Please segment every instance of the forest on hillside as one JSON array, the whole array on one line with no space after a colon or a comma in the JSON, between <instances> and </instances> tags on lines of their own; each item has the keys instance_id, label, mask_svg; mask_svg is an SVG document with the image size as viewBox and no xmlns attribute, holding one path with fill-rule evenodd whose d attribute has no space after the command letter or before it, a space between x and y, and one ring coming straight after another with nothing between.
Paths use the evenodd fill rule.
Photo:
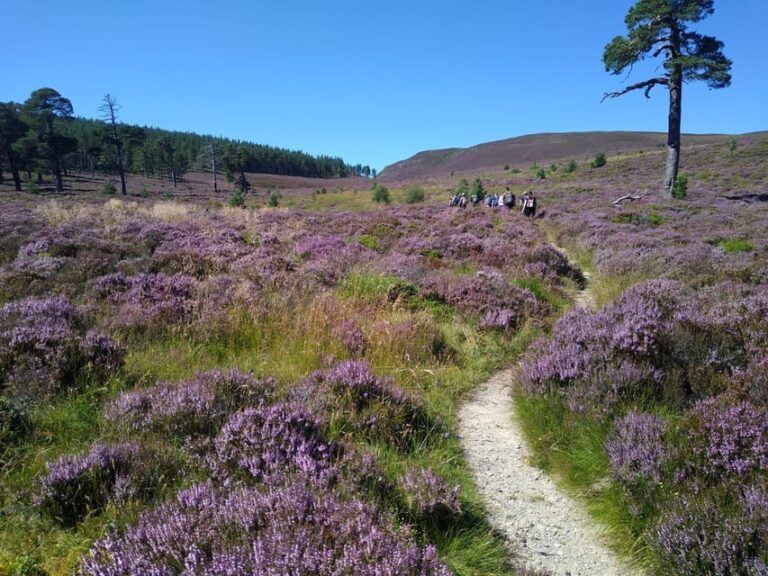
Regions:
<instances>
[{"instance_id":1,"label":"forest on hillside","mask_svg":"<svg viewBox=\"0 0 768 576\"><path fill-rule=\"evenodd\" d=\"M97 172L119 175L123 183L126 173L142 174L147 177L169 179L176 183L189 170L216 171L232 178L239 174L244 183L244 172L253 172L306 177L331 178L354 176L370 176L370 166L347 165L342 158L323 155L315 156L299 151L219 137L124 124L119 119L120 104L112 97L106 94L100 107L101 119L75 118L72 102L51 88L37 89L23 104L12 102L0 103L0 174L4 171L11 173L16 189L20 191L24 179L28 188L42 184L44 175L52 175L60 192L63 187L62 177L72 171Z\"/></svg>"}]
</instances>

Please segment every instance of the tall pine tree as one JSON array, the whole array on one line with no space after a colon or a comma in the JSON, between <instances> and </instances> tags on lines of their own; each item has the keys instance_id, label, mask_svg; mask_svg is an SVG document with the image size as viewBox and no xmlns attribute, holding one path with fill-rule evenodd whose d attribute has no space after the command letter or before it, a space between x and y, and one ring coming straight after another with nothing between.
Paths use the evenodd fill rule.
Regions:
<instances>
[{"instance_id":1,"label":"tall pine tree","mask_svg":"<svg viewBox=\"0 0 768 576\"><path fill-rule=\"evenodd\" d=\"M635 90L643 90L647 98L654 86L666 86L669 92L669 103L666 169L663 184L664 194L671 198L679 167L683 82L703 81L711 88L729 87L731 80L730 70L732 62L722 53L723 43L713 37L699 34L688 29L689 24L699 22L714 12L713 0L638 0L624 19L628 30L627 36L617 36L604 48L603 61L608 72L617 75L649 56L654 58L663 57L661 75L630 85L621 91L606 93L604 98L617 97Z\"/></svg>"}]
</instances>

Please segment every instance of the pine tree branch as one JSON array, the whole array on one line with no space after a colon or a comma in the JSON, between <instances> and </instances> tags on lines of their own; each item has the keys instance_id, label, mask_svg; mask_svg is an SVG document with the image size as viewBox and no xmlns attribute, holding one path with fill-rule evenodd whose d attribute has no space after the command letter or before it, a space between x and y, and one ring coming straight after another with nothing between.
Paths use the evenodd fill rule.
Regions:
<instances>
[{"instance_id":1,"label":"pine tree branch","mask_svg":"<svg viewBox=\"0 0 768 576\"><path fill-rule=\"evenodd\" d=\"M632 91L640 89L644 89L644 93L647 99L651 90L654 86L659 85L669 86L668 79L664 77L659 78L654 78L631 85L620 91L603 93L604 95L601 102L608 98L613 98L618 97Z\"/></svg>"}]
</instances>

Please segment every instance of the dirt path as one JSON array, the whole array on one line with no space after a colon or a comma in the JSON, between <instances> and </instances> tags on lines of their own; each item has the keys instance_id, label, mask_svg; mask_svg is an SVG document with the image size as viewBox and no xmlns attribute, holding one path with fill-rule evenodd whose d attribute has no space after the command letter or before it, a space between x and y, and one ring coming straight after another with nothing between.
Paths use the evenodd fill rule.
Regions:
<instances>
[{"instance_id":1,"label":"dirt path","mask_svg":"<svg viewBox=\"0 0 768 576\"><path fill-rule=\"evenodd\" d=\"M497 373L478 389L472 398L460 410L459 435L478 487L489 511L491 524L506 536L511 550L523 565L548 571L557 576L612 576L637 575L636 571L624 566L603 543L599 529L578 502L562 493L545 473L529 464L530 452L514 415L511 392L516 378L516 369L509 369ZM589 290L582 290L576 301L577 306L590 307L594 304Z\"/></svg>"}]
</instances>

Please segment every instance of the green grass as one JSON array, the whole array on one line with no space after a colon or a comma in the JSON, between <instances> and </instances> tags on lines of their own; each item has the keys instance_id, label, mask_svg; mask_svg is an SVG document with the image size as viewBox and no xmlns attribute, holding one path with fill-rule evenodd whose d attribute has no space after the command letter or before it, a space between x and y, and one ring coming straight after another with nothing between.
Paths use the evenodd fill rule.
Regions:
<instances>
[{"instance_id":1,"label":"green grass","mask_svg":"<svg viewBox=\"0 0 768 576\"><path fill-rule=\"evenodd\" d=\"M754 251L754 245L748 240L741 238L732 238L728 239L721 239L716 243L728 253L735 253L750 252Z\"/></svg>"},{"instance_id":2,"label":"green grass","mask_svg":"<svg viewBox=\"0 0 768 576\"><path fill-rule=\"evenodd\" d=\"M647 565L650 560L640 537L645 526L633 519L620 486L610 480L609 465L603 446L609 430L607 426L570 411L561 399L550 396L529 396L519 392L515 398L515 411L534 455L533 464L549 473L571 494L585 503L590 513L605 529L611 545L618 554L639 565Z\"/></svg>"}]
</instances>

